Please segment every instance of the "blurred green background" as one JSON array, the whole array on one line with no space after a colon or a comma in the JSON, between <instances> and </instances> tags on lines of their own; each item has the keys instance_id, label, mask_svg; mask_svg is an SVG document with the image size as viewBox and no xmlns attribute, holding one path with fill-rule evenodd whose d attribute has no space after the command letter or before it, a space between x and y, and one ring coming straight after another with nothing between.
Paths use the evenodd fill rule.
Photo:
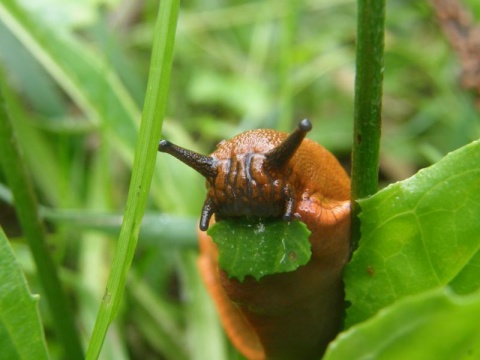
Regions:
<instances>
[{"instance_id":1,"label":"blurred green background","mask_svg":"<svg viewBox=\"0 0 480 360\"><path fill-rule=\"evenodd\" d=\"M84 340L88 341L103 292L126 200L135 143L147 80L158 1L114 0L105 1L43 0L17 2L9 0L0 5L0 57L11 91L6 95L17 134L49 226L49 240L71 298ZM207 154L222 140L252 128L273 128L290 131L301 118L308 117L315 125L309 136L337 155L348 170L351 144L355 61L356 2L351 0L256 1L192 0L181 2L164 136L177 144ZM196 224L205 194L204 180L193 171L169 156L159 155L148 207L121 312L109 334L102 357L106 359L222 359L239 357L228 343L196 271ZM431 2L391 0L387 2L381 178L383 185L406 178L480 135L480 120L474 94L459 87L460 63L439 26ZM33 293L42 293L36 279L35 270L14 215L4 177L0 173L0 219L27 274ZM56 340L49 328L49 313L40 301L49 348L55 359ZM480 22L480 3L470 0L463 3Z\"/></svg>"}]
</instances>

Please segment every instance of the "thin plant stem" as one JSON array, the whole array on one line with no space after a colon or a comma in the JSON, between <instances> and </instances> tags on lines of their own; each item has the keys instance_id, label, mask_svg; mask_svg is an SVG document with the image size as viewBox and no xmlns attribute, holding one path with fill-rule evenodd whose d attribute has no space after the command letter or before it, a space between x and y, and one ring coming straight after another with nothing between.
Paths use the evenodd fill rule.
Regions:
<instances>
[{"instance_id":1,"label":"thin plant stem","mask_svg":"<svg viewBox=\"0 0 480 360\"><path fill-rule=\"evenodd\" d=\"M385 13L385 0L359 0L357 4L358 13L357 22L356 74L355 85L354 120L354 130L352 160L352 189L351 193L352 205L352 245L355 249L360 238L360 223L358 216L360 209L356 200L370 196L378 190L379 152L380 148L383 72L384 31Z\"/></svg>"},{"instance_id":2,"label":"thin plant stem","mask_svg":"<svg viewBox=\"0 0 480 360\"><path fill-rule=\"evenodd\" d=\"M3 93L8 94L3 76L0 72L0 163L13 195L15 208L24 236L27 241L37 269L37 274L43 289L53 321L55 332L63 348L64 358L75 359L83 359L84 355L80 340L79 333L76 328L73 312L66 294L63 288L58 275L58 269L50 254L45 227L39 216L39 207L31 178L22 156L6 105Z\"/></svg>"},{"instance_id":3,"label":"thin plant stem","mask_svg":"<svg viewBox=\"0 0 480 360\"><path fill-rule=\"evenodd\" d=\"M109 326L116 316L126 283L127 274L132 262L139 234L141 221L144 214L147 199L154 170L155 162L167 100L173 55L174 42L179 6L179 0L165 0L160 2L160 6L154 31L155 35L146 96L133 164L132 174L124 217L105 292L100 307L87 352L87 359L98 359Z\"/></svg>"}]
</instances>

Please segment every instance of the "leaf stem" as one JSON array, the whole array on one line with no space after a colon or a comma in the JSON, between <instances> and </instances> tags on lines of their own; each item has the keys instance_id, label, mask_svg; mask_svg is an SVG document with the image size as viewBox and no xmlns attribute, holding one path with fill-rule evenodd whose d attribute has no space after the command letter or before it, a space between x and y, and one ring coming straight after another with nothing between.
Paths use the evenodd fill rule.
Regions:
<instances>
[{"instance_id":1,"label":"leaf stem","mask_svg":"<svg viewBox=\"0 0 480 360\"><path fill-rule=\"evenodd\" d=\"M353 208L352 213L352 245L355 249L360 238L360 223L358 217L360 210L356 200L367 197L375 193L378 188L379 151L380 147L383 71L385 0L358 0L357 32L356 67L354 114L354 130L352 160L352 187L351 196Z\"/></svg>"},{"instance_id":2,"label":"leaf stem","mask_svg":"<svg viewBox=\"0 0 480 360\"><path fill-rule=\"evenodd\" d=\"M83 351L75 324L73 312L70 306L68 298L59 279L57 267L51 257L44 225L39 216L39 207L30 176L19 148L18 144L4 98L4 92L7 96L7 90L3 74L0 70L0 164L12 191L17 215L37 268L37 272L52 316L55 329L55 333L62 344L65 358L74 359L83 359Z\"/></svg>"},{"instance_id":3,"label":"leaf stem","mask_svg":"<svg viewBox=\"0 0 480 360\"><path fill-rule=\"evenodd\" d=\"M124 217L107 284L106 291L101 303L87 353L87 359L98 359L109 326L116 316L126 283L127 275L132 262L139 234L141 221L144 214L147 199L153 174L157 152L167 101L173 55L174 42L179 6L179 0L165 0L160 2L158 15L154 31L155 35L145 102L135 153L130 185Z\"/></svg>"}]
</instances>

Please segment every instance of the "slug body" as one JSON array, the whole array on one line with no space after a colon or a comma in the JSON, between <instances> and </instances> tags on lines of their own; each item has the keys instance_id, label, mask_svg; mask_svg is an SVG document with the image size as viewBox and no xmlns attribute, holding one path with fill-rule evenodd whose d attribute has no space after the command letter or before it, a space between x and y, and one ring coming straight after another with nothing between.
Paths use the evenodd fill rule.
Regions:
<instances>
[{"instance_id":1,"label":"slug body","mask_svg":"<svg viewBox=\"0 0 480 360\"><path fill-rule=\"evenodd\" d=\"M200 271L209 291L215 302L223 325L233 344L249 359L312 359L319 358L340 329L343 306L342 270L349 257L350 245L350 179L333 155L316 143L304 138L311 127L309 120L303 120L296 131L289 135L285 133L272 130L259 130L247 131L219 144L216 151L208 157L191 152L164 141L160 143L159 150L168 152L196 169L206 177L208 192L201 216L199 237L201 254L199 260ZM292 272L269 275L258 281L249 276L242 283L235 279L229 279L226 273L218 267L218 249L206 232L213 213L216 221L231 217L244 216L277 217L288 221L296 218L305 223L312 233L309 240L312 247L312 257L308 264Z\"/></svg>"}]
</instances>

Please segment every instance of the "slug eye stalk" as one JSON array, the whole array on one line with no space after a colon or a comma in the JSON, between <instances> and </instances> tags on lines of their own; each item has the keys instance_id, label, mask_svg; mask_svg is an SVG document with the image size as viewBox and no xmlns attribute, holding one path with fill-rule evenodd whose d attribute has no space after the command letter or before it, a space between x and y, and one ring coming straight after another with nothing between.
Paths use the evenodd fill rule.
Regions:
<instances>
[{"instance_id":1,"label":"slug eye stalk","mask_svg":"<svg viewBox=\"0 0 480 360\"><path fill-rule=\"evenodd\" d=\"M170 154L175 157L207 178L217 176L217 168L213 157L203 155L176 145L166 140L161 140L158 147L158 151ZM305 136L312 128L312 124L308 119L304 119L299 124L297 129L293 132L280 144L265 154L267 161L267 166L274 168L280 168L285 165L288 161L295 153Z\"/></svg>"},{"instance_id":2,"label":"slug eye stalk","mask_svg":"<svg viewBox=\"0 0 480 360\"><path fill-rule=\"evenodd\" d=\"M298 148L301 144L304 138L308 132L312 129L312 125L308 119L303 119L299 124L297 129L293 132L280 144L265 154L267 161L267 166L270 168L276 168L278 169L284 166L291 158L295 153Z\"/></svg>"},{"instance_id":3,"label":"slug eye stalk","mask_svg":"<svg viewBox=\"0 0 480 360\"><path fill-rule=\"evenodd\" d=\"M195 170L202 175L207 178L216 176L217 171L213 157L209 156L202 155L190 150L183 148L172 143L166 140L160 140L158 147L158 151L161 152L168 153Z\"/></svg>"}]
</instances>

